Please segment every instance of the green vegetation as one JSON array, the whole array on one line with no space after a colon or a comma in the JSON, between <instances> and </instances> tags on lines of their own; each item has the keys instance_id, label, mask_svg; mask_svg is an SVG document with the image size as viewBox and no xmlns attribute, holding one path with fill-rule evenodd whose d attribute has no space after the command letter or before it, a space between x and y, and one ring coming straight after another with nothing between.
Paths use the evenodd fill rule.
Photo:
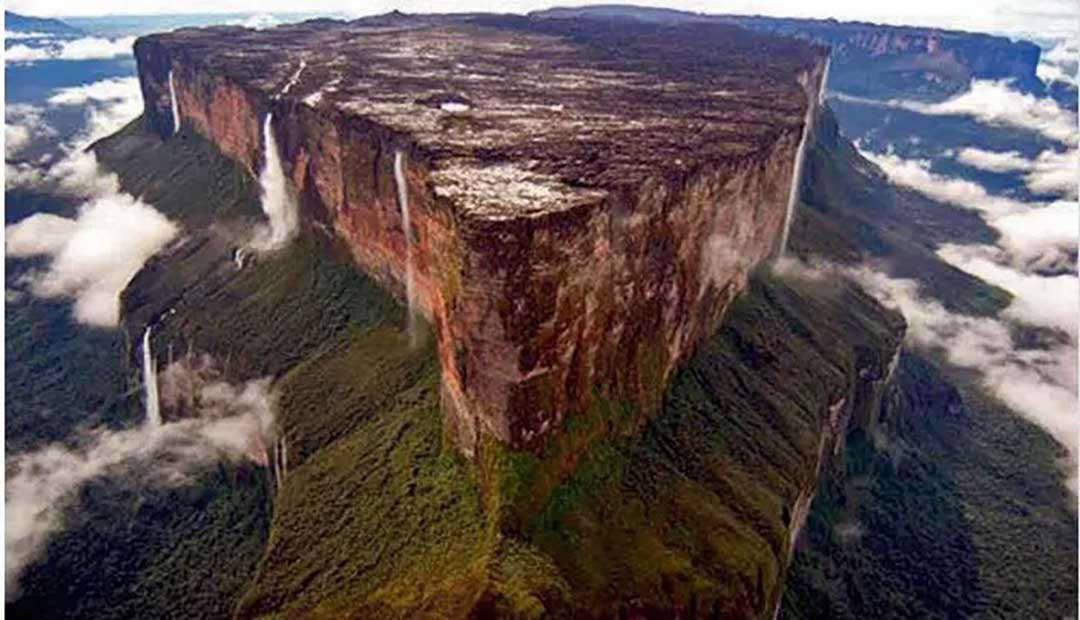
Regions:
<instances>
[{"instance_id":1,"label":"green vegetation","mask_svg":"<svg viewBox=\"0 0 1080 620\"><path fill-rule=\"evenodd\" d=\"M941 302L950 311L982 316L993 315L1005 308L1011 300L1009 293L944 262L936 256L936 248L943 243L992 243L998 235L974 212L936 203L912 192L898 190L869 162L862 158L850 143L840 137L833 114L826 108L818 121L815 138L809 145L802 185L803 208L799 209L793 223L792 248L797 255L811 255L843 263L855 263L865 257L881 260L891 277L916 279L926 294Z\"/></svg>"},{"instance_id":2,"label":"green vegetation","mask_svg":"<svg viewBox=\"0 0 1080 620\"><path fill-rule=\"evenodd\" d=\"M63 529L51 538L42 560L28 567L19 582L18 596L5 606L6 615L12 618L101 619L160 618L229 618L257 563L265 541L270 509L264 475L246 466L223 465L205 472L181 487L134 484L138 471L93 482L82 489Z\"/></svg>"},{"instance_id":3,"label":"green vegetation","mask_svg":"<svg viewBox=\"0 0 1080 620\"><path fill-rule=\"evenodd\" d=\"M947 618L1057 618L1075 615L1077 599L1075 513L1061 487L1058 471L1062 450L1045 433L1017 415L980 396L977 389L960 379L958 391L930 361L906 353L899 367L895 400L874 434L857 431L849 438L844 466L823 488L812 509L801 551L796 555L785 595L782 618Z\"/></svg>"}]
</instances>

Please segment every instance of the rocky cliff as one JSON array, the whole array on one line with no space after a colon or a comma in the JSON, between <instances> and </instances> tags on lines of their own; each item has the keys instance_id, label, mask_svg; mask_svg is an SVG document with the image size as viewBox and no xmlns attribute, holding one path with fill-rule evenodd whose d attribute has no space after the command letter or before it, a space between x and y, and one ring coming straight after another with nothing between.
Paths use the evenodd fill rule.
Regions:
<instances>
[{"instance_id":1,"label":"rocky cliff","mask_svg":"<svg viewBox=\"0 0 1080 620\"><path fill-rule=\"evenodd\" d=\"M345 243L359 267L415 306L434 327L441 370L441 402L446 424L467 454L489 435L505 445L540 452L568 418L587 411L596 398L627 404L647 415L657 409L670 373L716 325L755 267L775 252L785 221L791 178L808 108L816 106L825 66L825 49L723 25L617 26L584 20L541 20L495 17L407 17L393 15L353 22L317 21L259 32L237 28L186 30L140 38L135 47L148 124L165 139L174 133L173 97L180 124L204 136L254 176L264 161L263 122L269 113L285 171L300 200L305 226L328 231Z\"/></svg>"}]
</instances>

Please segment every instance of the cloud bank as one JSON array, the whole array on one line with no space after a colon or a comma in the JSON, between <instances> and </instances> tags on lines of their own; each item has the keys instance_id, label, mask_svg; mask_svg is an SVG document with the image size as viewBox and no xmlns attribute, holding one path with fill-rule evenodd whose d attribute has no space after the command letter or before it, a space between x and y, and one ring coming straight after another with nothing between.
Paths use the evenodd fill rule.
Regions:
<instances>
[{"instance_id":1,"label":"cloud bank","mask_svg":"<svg viewBox=\"0 0 1080 620\"><path fill-rule=\"evenodd\" d=\"M1016 151L1001 152L984 150L973 147L965 147L955 153L956 159L960 162L977 169L1000 173L1015 172L1023 172L1025 184L1034 193L1042 195L1055 195L1075 199L1078 193L1078 182L1080 182L1080 151L1073 149L1061 151L1050 149L1044 150L1035 159L1028 159Z\"/></svg>"},{"instance_id":2,"label":"cloud bank","mask_svg":"<svg viewBox=\"0 0 1080 620\"><path fill-rule=\"evenodd\" d=\"M178 226L148 205L126 194L116 193L92 199L79 207L77 216L73 219L47 214L36 214L6 228L6 253L12 257L48 256L52 259L44 271L30 276L30 291L37 296L45 298L65 297L75 299L74 316L79 322L96 327L115 327L119 320L119 294L148 258L160 250L179 233Z\"/></svg>"},{"instance_id":3,"label":"cloud bank","mask_svg":"<svg viewBox=\"0 0 1080 620\"><path fill-rule=\"evenodd\" d=\"M99 429L90 432L78 449L55 443L38 450L10 457L7 462L5 566L8 597L12 597L23 569L39 557L51 536L63 528L64 513L74 507L76 491L89 481L112 475L142 484L172 486L185 484L193 473L218 460L241 461L248 460L264 467L267 462L265 448L272 440L274 398L268 378L237 385L220 382L200 386L207 406L196 412L197 416L154 427L149 424L118 431Z\"/></svg>"},{"instance_id":4,"label":"cloud bank","mask_svg":"<svg viewBox=\"0 0 1080 620\"><path fill-rule=\"evenodd\" d=\"M32 64L36 62L48 60L84 60L117 58L131 55L135 37L127 37L112 39L93 37L85 37L40 47L31 47L24 44L17 44L5 49L5 62L15 64Z\"/></svg>"},{"instance_id":5,"label":"cloud bank","mask_svg":"<svg viewBox=\"0 0 1080 620\"><path fill-rule=\"evenodd\" d=\"M1055 286L1061 282L1015 282L1016 274L1002 270L991 262L975 264L976 257L968 257L966 265L990 279L1022 292L1006 312L1006 320L952 313L940 303L921 294L919 285L915 280L894 278L869 266L850 268L827 264L807 264L791 259L778 262L777 271L781 276L820 281L841 277L850 277L885 305L902 312L908 324L906 336L908 344L923 349L943 352L950 364L977 372L983 387L1005 405L1042 428L1068 451L1066 466L1069 488L1076 495L1077 436L1080 429L1077 392L1076 322L1077 280L1072 276L1067 290L1052 293L1059 300L1050 308L1029 308L1029 304L1043 285ZM1014 343L1009 319L1023 322L1070 328L1069 342L1056 341L1039 347L1022 347ZM956 246L942 251L951 259L953 252L968 254L972 249Z\"/></svg>"},{"instance_id":6,"label":"cloud bank","mask_svg":"<svg viewBox=\"0 0 1080 620\"><path fill-rule=\"evenodd\" d=\"M43 108L27 104L10 104L5 107L5 159L12 158L22 151L36 139L55 136L57 132L45 121Z\"/></svg>"},{"instance_id":7,"label":"cloud bank","mask_svg":"<svg viewBox=\"0 0 1080 620\"><path fill-rule=\"evenodd\" d=\"M78 322L97 327L115 327L119 319L119 294L148 258L162 249L179 234L179 227L149 205L121 191L118 176L102 170L94 154L83 149L96 140L114 132L141 112L141 99L137 78L104 80L74 87L58 89L46 100L49 107L80 106L86 109L85 126L60 148L65 155L48 167L26 163L5 165L7 189L23 187L84 199L73 218L38 213L6 228L5 250L10 257L47 256L50 260L46 269L30 274L25 284L33 295L45 298L69 298L74 300L73 315ZM20 124L12 127L30 127L41 115L40 108L19 115Z\"/></svg>"},{"instance_id":8,"label":"cloud bank","mask_svg":"<svg viewBox=\"0 0 1080 620\"><path fill-rule=\"evenodd\" d=\"M1036 71L1037 76L1048 85L1054 82L1059 82L1071 85L1075 87L1078 83L1077 78L1078 62L1080 62L1080 46L1075 39L1062 41L1049 50L1044 51L1040 58Z\"/></svg>"},{"instance_id":9,"label":"cloud bank","mask_svg":"<svg viewBox=\"0 0 1080 620\"><path fill-rule=\"evenodd\" d=\"M1041 98L1034 95L1021 93L1010 88L1007 81L973 80L969 90L942 102L934 103L897 99L884 101L836 93L829 95L843 101L902 109L922 114L938 116L967 116L989 125L1011 127L1033 132L1064 144L1076 144L1077 115L1075 111L1063 110L1051 97Z\"/></svg>"}]
</instances>

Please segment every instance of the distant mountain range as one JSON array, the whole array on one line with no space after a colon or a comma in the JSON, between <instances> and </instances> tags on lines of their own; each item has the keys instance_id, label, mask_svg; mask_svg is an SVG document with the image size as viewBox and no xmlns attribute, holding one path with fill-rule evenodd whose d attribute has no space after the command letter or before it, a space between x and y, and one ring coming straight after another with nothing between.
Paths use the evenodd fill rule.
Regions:
<instances>
[{"instance_id":1,"label":"distant mountain range","mask_svg":"<svg viewBox=\"0 0 1080 620\"><path fill-rule=\"evenodd\" d=\"M85 32L58 19L34 17L17 14L9 11L5 11L5 31L10 32L29 32L46 34L61 37L68 37L83 36Z\"/></svg>"}]
</instances>

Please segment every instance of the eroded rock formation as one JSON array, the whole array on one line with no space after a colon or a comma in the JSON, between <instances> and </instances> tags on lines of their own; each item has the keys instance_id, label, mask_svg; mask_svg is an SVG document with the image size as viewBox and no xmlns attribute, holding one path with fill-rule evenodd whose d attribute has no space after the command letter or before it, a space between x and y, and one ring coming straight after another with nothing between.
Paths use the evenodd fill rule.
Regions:
<instances>
[{"instance_id":1,"label":"eroded rock formation","mask_svg":"<svg viewBox=\"0 0 1080 620\"><path fill-rule=\"evenodd\" d=\"M569 416L586 411L596 397L631 405L646 415L657 409L670 373L717 324L753 269L776 251L807 107L816 105L827 54L823 48L722 25L657 26L498 17L388 17L351 22L323 20L258 32L237 28L186 30L140 38L135 47L148 124L166 140L174 133L170 75L182 120L255 175L263 158L261 124L271 112L286 174L300 197L305 224L340 237L362 269L402 296L410 269L416 303L434 327L442 371L442 400L445 420L464 452L471 453L486 434L511 447L539 451ZM394 159L403 153L412 235L405 234L394 176Z\"/></svg>"}]
</instances>

